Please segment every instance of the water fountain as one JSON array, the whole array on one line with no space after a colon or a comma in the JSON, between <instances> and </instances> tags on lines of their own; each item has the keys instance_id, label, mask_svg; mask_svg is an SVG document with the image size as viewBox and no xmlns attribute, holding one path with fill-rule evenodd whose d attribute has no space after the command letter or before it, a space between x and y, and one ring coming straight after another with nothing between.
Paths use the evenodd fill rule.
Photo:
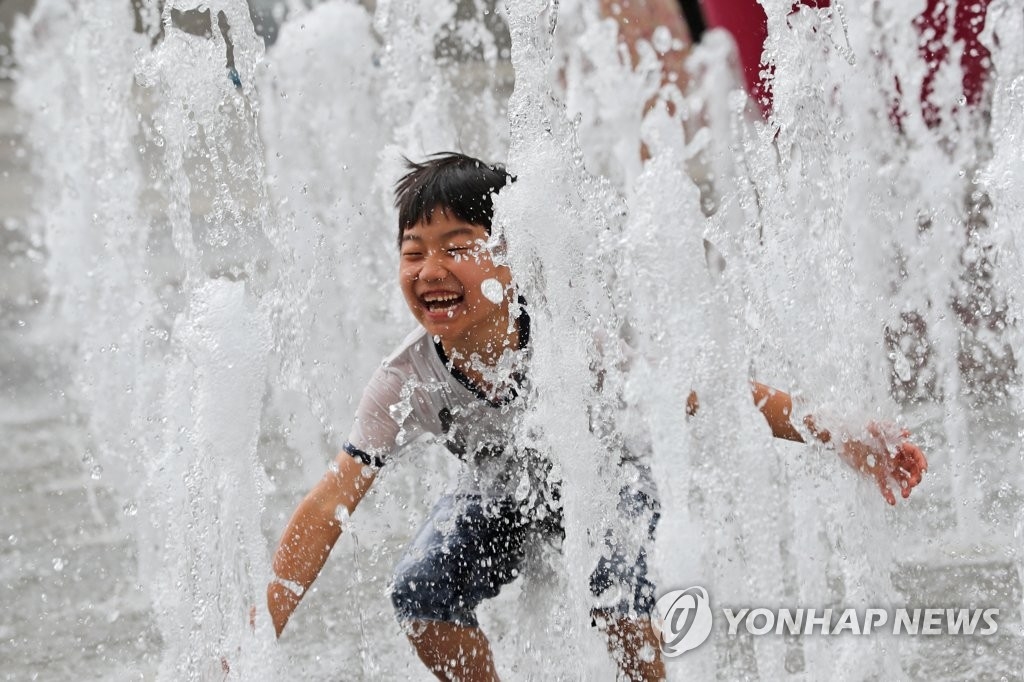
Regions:
<instances>
[{"instance_id":1,"label":"water fountain","mask_svg":"<svg viewBox=\"0 0 1024 682\"><path fill-rule=\"evenodd\" d=\"M993 54L991 104L967 109L949 87L937 95L938 126L923 119L916 18L925 3L842 3L792 12L788 0L765 0L775 108L764 122L742 94L726 37L712 32L693 53L694 85L674 116L659 108L642 120L640 105L659 90L653 52L630 70L616 47L615 27L584 0L510 2L497 20L493 3L378 0L372 13L352 0L286 4L287 18L266 54L242 0L164 3L152 0L86 9L72 0L41 0L16 31L19 106L38 183L32 229L45 241L47 296L32 321L70 367L67 447L81 459L85 487L118 510L93 502L100 534L115 536L124 561L59 583L81 599L94 584L114 594L92 607L102 624L85 657L97 674L148 679L221 679L224 659L236 679L427 679L392 618L385 585L398 552L458 464L434 447L408 454L382 475L285 637L276 644L265 617L248 626L249 605L262 602L270 549L292 507L343 441L362 385L384 353L412 327L396 286L390 189L402 160L449 147L508 163L519 181L499 196L496 221L535 321L532 374L539 390L530 424L565 479L567 544L552 573L511 587L480 615L510 679L611 679L612 668L587 617L585 576L594 551L585 539L615 491L587 416L616 391L629 407L627 431L648 430L664 508L654 567L664 589L704 585L720 606L992 605L1003 610L998 636L941 644L914 637L720 638L668 665L671 678L820 678L843 669L852 677L964 677L968 670L1010 675L1020 668L1018 380L1011 350L1020 347L1017 230L1022 67L1020 2L992 2L983 40ZM749 401L750 375L796 394L824 418L851 428L901 413L931 456L932 471L910 501L888 510L870 485L822 450L772 441ZM589 379L598 339L626 339L632 351L605 341L606 392L596 393ZM687 421L681 408L691 388L701 394L701 414ZM30 660L65 662L39 641ZM128 620L137 637L104 636ZM955 63L939 76L956 83Z\"/></svg>"}]
</instances>

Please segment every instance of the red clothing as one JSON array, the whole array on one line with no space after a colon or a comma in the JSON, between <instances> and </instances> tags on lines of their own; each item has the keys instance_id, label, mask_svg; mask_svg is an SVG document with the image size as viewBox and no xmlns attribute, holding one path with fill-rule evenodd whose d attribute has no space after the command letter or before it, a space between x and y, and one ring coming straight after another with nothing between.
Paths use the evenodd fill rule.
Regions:
<instances>
[{"instance_id":1,"label":"red clothing","mask_svg":"<svg viewBox=\"0 0 1024 682\"><path fill-rule=\"evenodd\" d=\"M959 62L963 73L962 82L963 93L969 105L973 106L979 103L990 64L990 53L980 41L979 36L984 26L989 0L957 0L953 17L952 42L962 42L964 48ZM947 36L950 29L950 17L945 0L927 0L926 10L914 21L921 37L933 31L938 38L927 42L922 39L919 51L930 66L923 82L921 96L924 119L929 126L935 126L939 120L939 109L930 101L939 65L948 59L951 42Z\"/></svg>"},{"instance_id":2,"label":"red clothing","mask_svg":"<svg viewBox=\"0 0 1024 682\"><path fill-rule=\"evenodd\" d=\"M767 20L763 9L756 0L701 0L702 9L708 28L723 28L731 34L737 45L745 82L748 92L760 104L765 114L770 108L770 93L765 92L765 85L759 74L764 43L767 37Z\"/></svg>"},{"instance_id":3,"label":"red clothing","mask_svg":"<svg viewBox=\"0 0 1024 682\"><path fill-rule=\"evenodd\" d=\"M990 62L990 53L979 40L990 0L927 0L926 10L914 22L921 38L920 53L930 66L922 87L923 115L930 126L938 123L938 109L930 101L938 68L949 56L951 42L962 42L963 50L960 62L963 73L963 92L970 106L976 105L980 100ZM767 114L771 106L771 90L761 76L761 58L767 33L765 12L757 0L700 0L708 27L720 27L729 31L737 44L747 90ZM830 0L798 0L793 6L827 7ZM950 14L947 9L950 3L956 3L952 19L952 41L947 37L950 30ZM935 40L924 42L925 32L939 36Z\"/></svg>"}]
</instances>

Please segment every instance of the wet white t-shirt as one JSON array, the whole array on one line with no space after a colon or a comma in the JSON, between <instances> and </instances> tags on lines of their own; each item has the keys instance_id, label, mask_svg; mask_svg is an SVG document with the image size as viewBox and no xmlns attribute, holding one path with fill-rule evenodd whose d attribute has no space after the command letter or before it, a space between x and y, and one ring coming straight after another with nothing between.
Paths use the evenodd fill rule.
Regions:
<instances>
[{"instance_id":1,"label":"wet white t-shirt","mask_svg":"<svg viewBox=\"0 0 1024 682\"><path fill-rule=\"evenodd\" d=\"M515 428L523 413L525 385L521 377L493 398L483 395L446 358L442 347L421 328L409 335L375 372L363 393L345 450L369 466L380 467L399 449L427 434L442 438L446 447L469 464L461 486L502 495L512 491L507 488L520 482L507 480L512 473L511 460L521 460L524 455L515 449Z\"/></svg>"},{"instance_id":2,"label":"wet white t-shirt","mask_svg":"<svg viewBox=\"0 0 1024 682\"><path fill-rule=\"evenodd\" d=\"M508 496L524 490L543 491L556 482L549 480L550 462L535 450L517 446L517 437L525 409L526 382L520 375L494 398L484 395L448 361L440 344L435 342L421 327L408 336L374 373L363 394L345 450L368 466L380 467L402 447L428 434L442 438L446 447L466 462L459 486L459 491L494 496ZM623 447L621 460L643 465L634 448ZM520 318L520 341L525 347L529 334L528 317ZM640 485L641 489L653 489L647 485Z\"/></svg>"}]
</instances>

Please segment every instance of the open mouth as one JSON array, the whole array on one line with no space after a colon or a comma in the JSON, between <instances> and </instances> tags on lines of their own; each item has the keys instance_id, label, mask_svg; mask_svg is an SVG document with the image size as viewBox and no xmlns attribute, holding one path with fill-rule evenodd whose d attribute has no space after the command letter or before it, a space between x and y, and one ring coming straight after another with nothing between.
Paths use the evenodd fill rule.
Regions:
<instances>
[{"instance_id":1,"label":"open mouth","mask_svg":"<svg viewBox=\"0 0 1024 682\"><path fill-rule=\"evenodd\" d=\"M421 296L421 301L426 309L433 312L438 312L453 309L463 301L463 295L455 293L430 293Z\"/></svg>"}]
</instances>

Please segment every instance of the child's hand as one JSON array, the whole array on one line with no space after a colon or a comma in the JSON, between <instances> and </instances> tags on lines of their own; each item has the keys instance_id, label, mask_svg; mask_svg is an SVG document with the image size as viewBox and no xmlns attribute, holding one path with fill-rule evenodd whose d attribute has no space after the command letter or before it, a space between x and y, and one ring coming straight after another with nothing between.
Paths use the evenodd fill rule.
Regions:
<instances>
[{"instance_id":1,"label":"child's hand","mask_svg":"<svg viewBox=\"0 0 1024 682\"><path fill-rule=\"evenodd\" d=\"M912 489L921 482L924 473L927 469L927 461L920 448L907 440L910 434L905 428L896 432L892 425L882 425L872 422L867 425L867 439L859 440L847 435L840 444L840 453L845 461L859 471L873 477L886 500L891 505L896 505L896 499L890 487L890 479L900 487L902 498L908 498Z\"/></svg>"}]
</instances>

